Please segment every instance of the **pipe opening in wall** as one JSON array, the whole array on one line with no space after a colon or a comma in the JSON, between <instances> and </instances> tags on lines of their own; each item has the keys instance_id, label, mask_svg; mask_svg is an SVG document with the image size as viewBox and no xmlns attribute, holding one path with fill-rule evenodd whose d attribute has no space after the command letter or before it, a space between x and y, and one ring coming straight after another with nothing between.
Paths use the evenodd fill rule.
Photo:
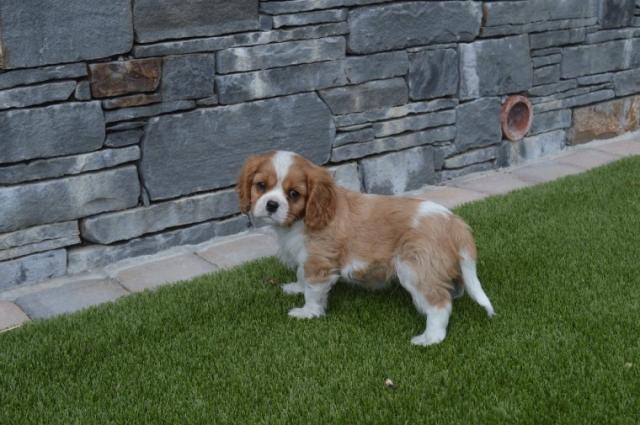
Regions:
<instances>
[{"instance_id":1,"label":"pipe opening in wall","mask_svg":"<svg viewBox=\"0 0 640 425\"><path fill-rule=\"evenodd\" d=\"M533 111L531 103L526 97L518 95L509 96L502 106L501 115L501 123L503 136L512 141L516 141L521 139L527 134L531 127L533 119Z\"/></svg>"}]
</instances>

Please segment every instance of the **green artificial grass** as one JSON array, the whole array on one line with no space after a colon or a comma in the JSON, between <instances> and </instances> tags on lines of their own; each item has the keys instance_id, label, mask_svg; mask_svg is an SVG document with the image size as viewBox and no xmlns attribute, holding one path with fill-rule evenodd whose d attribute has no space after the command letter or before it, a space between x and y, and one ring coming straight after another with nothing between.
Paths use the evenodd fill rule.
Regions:
<instances>
[{"instance_id":1,"label":"green artificial grass","mask_svg":"<svg viewBox=\"0 0 640 425\"><path fill-rule=\"evenodd\" d=\"M274 259L265 259L239 268L138 295L72 315L36 322L0 335L0 424L42 423L47 424L145 423L314 424L345 423L483 424L506 423L531 424L639 424L640 415L640 158L632 158L582 175L465 206L457 210L474 229L479 249L479 276L498 314L490 321L483 309L466 297L455 302L447 339L441 345L425 348L410 346L410 338L424 330L424 321L401 288L374 293L339 284L331 294L328 317L300 322L287 316L287 309L302 305L302 297L284 295L277 285L295 277ZM395 390L382 385L386 377L395 381Z\"/></svg>"}]
</instances>

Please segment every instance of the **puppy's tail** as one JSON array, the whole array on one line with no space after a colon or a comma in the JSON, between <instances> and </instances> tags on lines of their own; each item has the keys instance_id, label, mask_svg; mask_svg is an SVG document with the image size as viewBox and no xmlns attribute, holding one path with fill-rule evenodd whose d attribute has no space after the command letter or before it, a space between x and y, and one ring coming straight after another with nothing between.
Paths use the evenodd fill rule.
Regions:
<instances>
[{"instance_id":1,"label":"puppy's tail","mask_svg":"<svg viewBox=\"0 0 640 425\"><path fill-rule=\"evenodd\" d=\"M471 232L467 225L460 220L460 224L465 228L457 230L461 233L458 239L458 243L460 267L464 287L471 298L485 309L490 318L495 315L494 309L489 299L483 289L477 275L476 264L476 249Z\"/></svg>"}]
</instances>

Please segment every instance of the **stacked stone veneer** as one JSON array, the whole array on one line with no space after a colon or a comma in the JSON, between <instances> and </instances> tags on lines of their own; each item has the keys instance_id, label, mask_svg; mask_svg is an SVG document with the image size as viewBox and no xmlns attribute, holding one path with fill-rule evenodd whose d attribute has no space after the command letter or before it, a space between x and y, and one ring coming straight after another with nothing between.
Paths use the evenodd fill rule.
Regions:
<instances>
[{"instance_id":1,"label":"stacked stone veneer","mask_svg":"<svg viewBox=\"0 0 640 425\"><path fill-rule=\"evenodd\" d=\"M491 169L555 152L567 144L603 134L611 135L637 127L640 80L640 5L631 0L425 1L349 0L292 0L286 1L230 0L2 0L0 10L0 289L101 266L126 257L152 253L175 245L196 243L245 229L232 188L239 166L248 154L274 149L294 150L332 169L341 183L353 189L379 193L398 193L472 172ZM501 103L508 94L528 94L537 115L529 136L518 142L503 142L499 120Z\"/></svg>"}]
</instances>

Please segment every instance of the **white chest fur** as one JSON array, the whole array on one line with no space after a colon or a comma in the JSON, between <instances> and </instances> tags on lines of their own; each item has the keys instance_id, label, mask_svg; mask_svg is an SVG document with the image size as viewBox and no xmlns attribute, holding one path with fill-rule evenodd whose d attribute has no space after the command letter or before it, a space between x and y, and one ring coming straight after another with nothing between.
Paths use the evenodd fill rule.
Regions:
<instances>
[{"instance_id":1,"label":"white chest fur","mask_svg":"<svg viewBox=\"0 0 640 425\"><path fill-rule=\"evenodd\" d=\"M296 222L289 228L276 227L275 230L278 237L279 248L278 255L281 261L293 269L297 269L298 266L303 265L307 257L304 241L304 223L300 222Z\"/></svg>"}]
</instances>

